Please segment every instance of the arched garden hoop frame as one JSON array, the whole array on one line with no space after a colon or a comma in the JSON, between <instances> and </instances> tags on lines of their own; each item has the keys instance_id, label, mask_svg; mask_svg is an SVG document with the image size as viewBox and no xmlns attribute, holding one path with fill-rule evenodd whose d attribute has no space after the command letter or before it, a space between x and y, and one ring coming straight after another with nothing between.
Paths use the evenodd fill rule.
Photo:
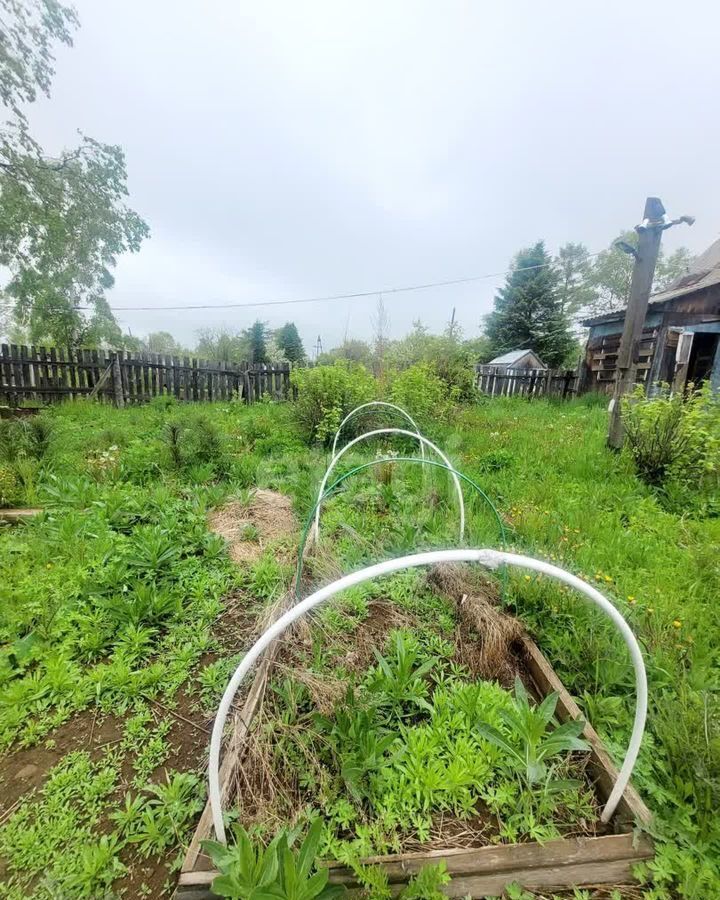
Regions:
<instances>
[{"instance_id":1,"label":"arched garden hoop frame","mask_svg":"<svg viewBox=\"0 0 720 900\"><path fill-rule=\"evenodd\" d=\"M501 548L505 549L507 545L505 528L502 518L497 509L486 493L479 486L476 482L464 473L456 469L450 467L439 461L414 457L390 457L370 460L353 468L336 479L324 492L308 515L300 540L298 547L295 584L295 595L299 595L304 562L305 551L309 535L318 505L332 495L337 488L349 478L362 471L383 464L404 462L441 469L455 475L474 490L485 502L492 512L498 526ZM505 588L506 579L504 571L503 582Z\"/></svg>"},{"instance_id":2,"label":"arched garden hoop frame","mask_svg":"<svg viewBox=\"0 0 720 900\"><path fill-rule=\"evenodd\" d=\"M337 580L315 592L287 611L266 630L249 650L231 677L220 702L212 730L209 759L209 796L214 830L218 841L226 842L219 774L222 739L226 720L237 690L262 653L274 639L279 637L296 621L312 609L346 589L384 575L405 569L441 563L460 562L476 562L493 569L505 564L537 572L557 579L583 594L608 616L620 633L629 651L635 672L636 702L632 733L621 769L601 815L602 823L610 820L629 782L639 751L644 731L647 712L647 680L642 652L636 638L624 618L612 603L595 588L576 576L552 564L529 557L507 552L488 549L455 549L432 551L404 556L368 567Z\"/></svg>"},{"instance_id":3,"label":"arched garden hoop frame","mask_svg":"<svg viewBox=\"0 0 720 900\"><path fill-rule=\"evenodd\" d=\"M384 401L370 401L354 408L342 421L335 434L331 452L333 459L336 455L337 445L342 429L358 412L371 407L383 407L391 409L401 414L412 427L418 437L421 436L418 425L408 412L398 405ZM422 458L425 459L425 453L424 444L420 441L420 449Z\"/></svg>"},{"instance_id":4,"label":"arched garden hoop frame","mask_svg":"<svg viewBox=\"0 0 720 900\"><path fill-rule=\"evenodd\" d=\"M437 454L450 472L457 494L460 513L459 540L463 541L465 525L465 515L463 495L459 480L454 468L444 453L437 446L422 435L405 429L397 428L383 428L364 433L353 439L334 455L323 477L318 494L318 498L315 509L315 518L313 530L313 539L316 544L319 540L319 524L322 501L327 483L331 473L344 454L357 444L378 435L397 434L411 437L416 439Z\"/></svg>"}]
</instances>

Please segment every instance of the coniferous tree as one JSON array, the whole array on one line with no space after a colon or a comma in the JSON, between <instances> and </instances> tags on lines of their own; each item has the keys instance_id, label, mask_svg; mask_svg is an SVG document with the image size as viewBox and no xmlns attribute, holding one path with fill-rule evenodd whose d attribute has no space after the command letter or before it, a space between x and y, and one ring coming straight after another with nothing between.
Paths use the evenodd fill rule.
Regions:
<instances>
[{"instance_id":1,"label":"coniferous tree","mask_svg":"<svg viewBox=\"0 0 720 900\"><path fill-rule=\"evenodd\" d=\"M305 358L306 354L299 334L296 326L294 322L288 322L277 331L275 336L278 346L288 360L293 363L298 362Z\"/></svg>"},{"instance_id":2,"label":"coniferous tree","mask_svg":"<svg viewBox=\"0 0 720 900\"><path fill-rule=\"evenodd\" d=\"M244 335L248 341L250 360L253 364L268 362L267 343L267 325L259 320L257 320L245 331Z\"/></svg>"},{"instance_id":3,"label":"coniferous tree","mask_svg":"<svg viewBox=\"0 0 720 900\"><path fill-rule=\"evenodd\" d=\"M558 295L558 275L551 258L545 249L544 242L540 241L532 247L521 250L516 256L505 284L496 294L494 311L488 315L485 329L496 355L516 349L531 349L550 367L560 366L574 347L574 341Z\"/></svg>"}]
</instances>

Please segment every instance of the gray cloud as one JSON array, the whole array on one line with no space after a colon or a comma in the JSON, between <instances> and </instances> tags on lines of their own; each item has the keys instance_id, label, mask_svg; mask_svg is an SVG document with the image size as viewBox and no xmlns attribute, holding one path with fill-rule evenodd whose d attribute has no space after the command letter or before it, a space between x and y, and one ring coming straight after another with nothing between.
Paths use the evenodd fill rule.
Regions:
<instances>
[{"instance_id":1,"label":"gray cloud","mask_svg":"<svg viewBox=\"0 0 720 900\"><path fill-rule=\"evenodd\" d=\"M720 13L712 4L672 3L510 4L386 2L264 3L78 0L81 27L74 49L60 51L52 100L35 105L33 123L49 149L73 143L76 127L101 140L123 144L127 152L132 205L149 220L154 235L138 256L121 259L110 301L118 305L245 301L320 295L460 277L503 269L516 249L543 237L552 250L567 240L582 240L594 251L639 218L645 195L657 192L672 213L691 212L699 220L693 231L675 230L665 241L669 249L683 242L700 251L718 235L718 145L716 37ZM326 347L340 341L348 322L351 335L369 337L372 299L253 310L123 313L118 315L136 334L164 327L189 341L198 327L222 323L243 328L258 315L276 325L293 317L308 344L320 332ZM403 333L418 316L435 330L445 325L454 304L467 334L475 334L498 284L498 280L386 298L394 336Z\"/></svg>"}]
</instances>

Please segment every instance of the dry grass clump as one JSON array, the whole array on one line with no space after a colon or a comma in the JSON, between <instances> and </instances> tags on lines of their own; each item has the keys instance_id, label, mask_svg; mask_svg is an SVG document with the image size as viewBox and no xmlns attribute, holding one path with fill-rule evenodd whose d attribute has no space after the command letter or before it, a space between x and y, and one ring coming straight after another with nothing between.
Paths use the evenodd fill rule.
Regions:
<instances>
[{"instance_id":1,"label":"dry grass clump","mask_svg":"<svg viewBox=\"0 0 720 900\"><path fill-rule=\"evenodd\" d=\"M497 680L505 686L511 685L518 670L518 659L514 649L524 634L524 627L518 620L501 610L497 605L499 599L496 586L474 570L461 564L440 564L431 569L428 578L432 585L455 601L459 624L456 637L459 659L475 675L487 680Z\"/></svg>"}]
</instances>

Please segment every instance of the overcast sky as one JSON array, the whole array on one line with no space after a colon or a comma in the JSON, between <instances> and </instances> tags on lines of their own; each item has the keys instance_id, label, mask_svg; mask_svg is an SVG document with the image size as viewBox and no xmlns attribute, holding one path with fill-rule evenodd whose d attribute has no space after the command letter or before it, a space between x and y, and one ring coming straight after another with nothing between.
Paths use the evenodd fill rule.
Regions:
<instances>
[{"instance_id":1,"label":"overcast sky","mask_svg":"<svg viewBox=\"0 0 720 900\"><path fill-rule=\"evenodd\" d=\"M695 228L674 228L664 239L667 250L684 243L697 253L720 235L719 5L711 2L506 2L283 2L141 0L75 0L82 23L73 48L59 50L51 100L34 104L32 123L50 153L76 143L76 129L126 150L132 206L148 221L153 234L137 255L120 259L110 300L115 305L162 305L288 299L378 289L502 271L518 249L543 237L552 251L568 240L583 241L593 252L640 219L645 196L656 193L673 215L695 214ZM274 327L293 318L309 347L320 333L325 349L349 336L369 338L375 298L244 310L116 313L134 335L165 328L189 344L203 326L245 327L258 316ZM417 317L434 330L442 330L454 307L467 336L476 336L501 278L385 297L393 337L405 333Z\"/></svg>"}]
</instances>

